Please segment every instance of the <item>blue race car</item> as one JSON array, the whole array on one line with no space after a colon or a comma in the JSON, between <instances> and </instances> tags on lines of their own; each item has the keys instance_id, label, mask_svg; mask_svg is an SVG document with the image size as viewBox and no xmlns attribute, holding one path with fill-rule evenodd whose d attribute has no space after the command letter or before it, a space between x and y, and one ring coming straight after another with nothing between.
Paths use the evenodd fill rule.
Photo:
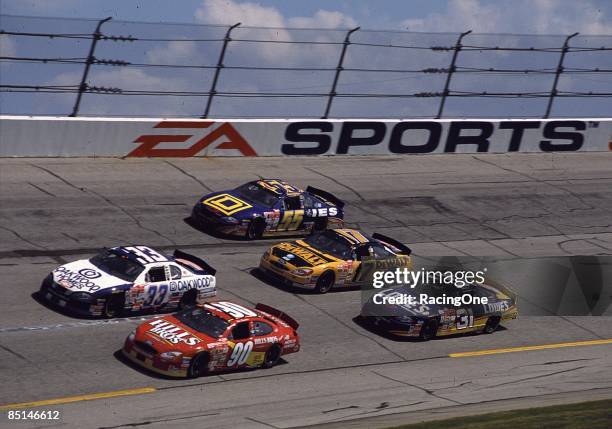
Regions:
<instances>
[{"instance_id":1,"label":"blue race car","mask_svg":"<svg viewBox=\"0 0 612 429\"><path fill-rule=\"evenodd\" d=\"M224 235L243 237L250 240L266 236L307 234L316 231L343 226L344 203L332 194L309 186L305 191L277 179L263 179L250 182L231 190L212 193L201 198L193 208L191 219L196 225Z\"/></svg>"}]
</instances>

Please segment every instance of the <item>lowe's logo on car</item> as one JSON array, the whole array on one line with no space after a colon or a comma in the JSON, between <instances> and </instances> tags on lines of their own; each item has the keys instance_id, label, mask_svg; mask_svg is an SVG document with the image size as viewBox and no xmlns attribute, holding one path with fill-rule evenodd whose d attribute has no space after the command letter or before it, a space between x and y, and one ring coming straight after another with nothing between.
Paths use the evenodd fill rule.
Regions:
<instances>
[{"instance_id":1,"label":"lowe's logo on car","mask_svg":"<svg viewBox=\"0 0 612 429\"><path fill-rule=\"evenodd\" d=\"M491 121L463 120L461 121L403 121L395 122L373 121L346 121L342 122L320 121L293 122L286 126L284 138L288 142L281 145L281 152L286 155L310 155L388 152L395 154L401 154L473 152L503 152L536 151L548 152L565 151L579 151L585 142L585 135L589 128L598 129L600 123L596 121L570 120L532 121Z\"/></svg>"},{"instance_id":2,"label":"lowe's logo on car","mask_svg":"<svg viewBox=\"0 0 612 429\"><path fill-rule=\"evenodd\" d=\"M148 324L154 327L148 331L148 332L153 334L164 340L165 340L173 344L177 344L181 342L185 344L193 346L201 342L197 337L193 336L188 332L173 324L164 320L158 319L150 322Z\"/></svg>"},{"instance_id":3,"label":"lowe's logo on car","mask_svg":"<svg viewBox=\"0 0 612 429\"><path fill-rule=\"evenodd\" d=\"M196 288L197 290L209 287L211 284L211 277L203 277L199 278L184 280L169 281L170 291L181 291Z\"/></svg>"},{"instance_id":4,"label":"lowe's logo on car","mask_svg":"<svg viewBox=\"0 0 612 429\"><path fill-rule=\"evenodd\" d=\"M74 272L62 266L60 266L53 271L55 281L70 289L88 289L89 292L95 292L101 288L97 285L90 280L93 277L88 277L79 272ZM87 271L87 275L92 275L91 270L80 270L83 271Z\"/></svg>"}]
</instances>

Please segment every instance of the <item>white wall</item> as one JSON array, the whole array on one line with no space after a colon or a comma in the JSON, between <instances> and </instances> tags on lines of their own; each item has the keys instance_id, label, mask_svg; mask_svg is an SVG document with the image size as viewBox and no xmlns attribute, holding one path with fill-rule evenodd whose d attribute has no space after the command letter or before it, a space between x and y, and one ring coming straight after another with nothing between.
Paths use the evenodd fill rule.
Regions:
<instances>
[{"instance_id":1,"label":"white wall","mask_svg":"<svg viewBox=\"0 0 612 429\"><path fill-rule=\"evenodd\" d=\"M32 157L109 156L113 157L158 156L173 157L190 156L270 156L308 154L360 154L435 153L453 152L464 153L487 152L491 153L561 151L609 151L612 139L612 118L598 119L528 120L349 120L210 120L36 117L0 116L0 157Z\"/></svg>"}]
</instances>

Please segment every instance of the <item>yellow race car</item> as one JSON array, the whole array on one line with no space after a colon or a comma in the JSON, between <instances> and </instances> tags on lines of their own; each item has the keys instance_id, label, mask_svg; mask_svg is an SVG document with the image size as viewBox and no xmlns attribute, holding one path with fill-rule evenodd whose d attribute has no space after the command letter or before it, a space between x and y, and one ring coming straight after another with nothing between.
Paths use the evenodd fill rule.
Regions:
<instances>
[{"instance_id":1,"label":"yellow race car","mask_svg":"<svg viewBox=\"0 0 612 429\"><path fill-rule=\"evenodd\" d=\"M386 270L398 267L412 268L411 249L396 240L379 234L374 234L370 237L354 229L329 229L324 231L315 233L303 239L289 242L283 242L273 246L265 252L260 261L260 270L269 277L291 286L313 290L324 294L334 287L351 287L364 285L370 281L373 270Z\"/></svg>"}]
</instances>

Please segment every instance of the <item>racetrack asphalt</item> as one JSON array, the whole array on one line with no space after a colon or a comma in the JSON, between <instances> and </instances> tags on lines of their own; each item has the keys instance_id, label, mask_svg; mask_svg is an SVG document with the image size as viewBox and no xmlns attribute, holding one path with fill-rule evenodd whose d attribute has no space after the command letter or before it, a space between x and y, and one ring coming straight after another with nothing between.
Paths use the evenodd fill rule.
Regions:
<instances>
[{"instance_id":1,"label":"racetrack asphalt","mask_svg":"<svg viewBox=\"0 0 612 429\"><path fill-rule=\"evenodd\" d=\"M612 153L389 156L365 157L158 159L0 159L0 267L2 295L0 310L0 405L38 401L41 409L61 409L63 426L104 428L155 427L277 428L348 423L369 427L503 409L518 401L532 406L612 396L612 343L527 351L521 347L612 339L612 308L603 317L520 317L492 335L473 335L422 342L394 340L375 334L355 321L360 305L360 292L352 290L319 295L286 291L251 274L264 250L278 239L250 242L225 240L201 233L184 222L197 198L209 192L231 188L259 177L282 178L301 187L312 185L332 192L347 202L346 220L369 233L378 231L407 243L418 257L457 255L512 257L612 254ZM299 321L303 349L272 369L214 375L194 380L175 380L158 377L129 366L116 355L128 333L142 320L137 317L107 321L70 318L40 304L32 296L51 269L60 264L93 255L100 247L142 243L168 252L178 247L203 258L217 269L218 297L252 305L260 301L283 310ZM452 358L449 354L515 347L517 352ZM64 397L73 397L71 403L46 402ZM44 427L59 424L39 422L31 426ZM4 414L0 426L10 427Z\"/></svg>"}]
</instances>

